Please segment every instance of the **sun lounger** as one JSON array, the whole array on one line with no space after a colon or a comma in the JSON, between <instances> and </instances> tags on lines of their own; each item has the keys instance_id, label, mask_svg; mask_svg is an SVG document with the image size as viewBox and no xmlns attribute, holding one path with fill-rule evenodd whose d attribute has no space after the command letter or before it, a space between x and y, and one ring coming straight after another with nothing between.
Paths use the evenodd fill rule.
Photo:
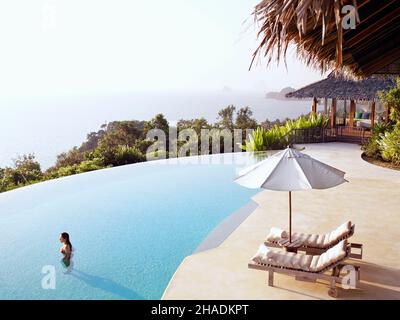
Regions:
<instances>
[{"instance_id":1,"label":"sun lounger","mask_svg":"<svg viewBox=\"0 0 400 320\"><path fill-rule=\"evenodd\" d=\"M259 250L248 265L249 268L254 269L261 270L269 272L268 285L273 287L273 280L275 272L292 276L301 281L315 282L318 280L327 280L330 284L328 294L335 298L339 295L335 283L342 283L343 277L340 276L341 269L345 266L343 263L349 256L351 249L345 239L336 245L320 255L309 255L300 253L296 253L281 251L273 251L264 245L260 246ZM360 266L354 266L356 273L356 288L360 278ZM332 270L331 274L326 273Z\"/></svg>"},{"instance_id":2,"label":"sun lounger","mask_svg":"<svg viewBox=\"0 0 400 320\"><path fill-rule=\"evenodd\" d=\"M306 254L321 254L341 241L350 238L354 233L355 225L348 221L329 233L321 235L315 234L293 233L292 237L292 241L299 241L303 243L297 250L306 252ZM280 247L279 241L288 238L287 232L279 228L273 227L265 240L265 245L272 247ZM362 259L362 252L363 248L362 244L350 243L350 248L358 250L358 253L350 252L349 258Z\"/></svg>"}]
</instances>

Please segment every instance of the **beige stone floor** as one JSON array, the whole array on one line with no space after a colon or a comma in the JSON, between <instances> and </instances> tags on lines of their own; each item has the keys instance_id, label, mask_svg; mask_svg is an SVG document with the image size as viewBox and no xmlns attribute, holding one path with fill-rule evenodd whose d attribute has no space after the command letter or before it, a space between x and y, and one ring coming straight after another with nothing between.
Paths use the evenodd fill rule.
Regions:
<instances>
[{"instance_id":1,"label":"beige stone floor","mask_svg":"<svg viewBox=\"0 0 400 320\"><path fill-rule=\"evenodd\" d=\"M325 233L350 218L356 225L355 234L350 241L365 244L363 261L353 260L361 266L361 278L360 289L354 290L339 289L339 299L400 299L400 172L371 165L361 159L360 146L341 143L307 144L304 152L326 163L345 171L348 183L329 190L317 190L297 192L293 194L293 231ZM288 227L288 193L264 190L253 197L259 206L219 247L187 257L179 267L164 294L164 299L331 299L327 294L327 285L323 283L310 283L298 281L286 275L275 275L275 287L270 287L266 284L267 274L262 271L248 269L247 264L263 240L271 226Z\"/></svg>"}]
</instances>

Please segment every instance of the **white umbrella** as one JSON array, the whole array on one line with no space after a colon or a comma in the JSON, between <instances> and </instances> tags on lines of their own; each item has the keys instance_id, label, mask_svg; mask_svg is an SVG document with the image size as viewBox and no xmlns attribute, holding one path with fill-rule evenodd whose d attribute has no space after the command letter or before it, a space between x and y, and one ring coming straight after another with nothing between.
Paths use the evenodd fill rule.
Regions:
<instances>
[{"instance_id":1,"label":"white umbrella","mask_svg":"<svg viewBox=\"0 0 400 320\"><path fill-rule=\"evenodd\" d=\"M289 191L289 240L291 243L291 215L292 211L291 200L291 192L310 189L327 189L341 184L347 181L344 178L345 172L338 170L294 149L288 148L269 157L267 159L256 164L239 172L239 177L235 179L237 183L248 188L261 188L280 191Z\"/></svg>"}]
</instances>

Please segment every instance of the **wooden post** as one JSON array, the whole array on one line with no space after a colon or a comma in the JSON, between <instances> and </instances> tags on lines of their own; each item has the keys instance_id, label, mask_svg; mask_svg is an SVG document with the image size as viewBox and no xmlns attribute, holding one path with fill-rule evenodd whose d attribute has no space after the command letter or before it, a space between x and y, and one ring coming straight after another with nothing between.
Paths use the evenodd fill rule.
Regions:
<instances>
[{"instance_id":1,"label":"wooden post","mask_svg":"<svg viewBox=\"0 0 400 320\"><path fill-rule=\"evenodd\" d=\"M387 124L389 121L390 109L389 105L386 105L385 110L385 123Z\"/></svg>"},{"instance_id":2,"label":"wooden post","mask_svg":"<svg viewBox=\"0 0 400 320\"><path fill-rule=\"evenodd\" d=\"M350 100L350 108L349 121L349 125L350 127L354 127L354 122L356 107L355 101L354 100Z\"/></svg>"},{"instance_id":3,"label":"wooden post","mask_svg":"<svg viewBox=\"0 0 400 320\"><path fill-rule=\"evenodd\" d=\"M291 196L291 191L289 191L289 241L291 244L292 226L291 222L292 220L292 213Z\"/></svg>"},{"instance_id":4,"label":"wooden post","mask_svg":"<svg viewBox=\"0 0 400 320\"><path fill-rule=\"evenodd\" d=\"M269 286L273 286L274 275L274 271L273 270L269 270L268 275L268 284Z\"/></svg>"},{"instance_id":5,"label":"wooden post","mask_svg":"<svg viewBox=\"0 0 400 320\"><path fill-rule=\"evenodd\" d=\"M328 99L326 96L324 99L324 111L325 115L328 115Z\"/></svg>"},{"instance_id":6,"label":"wooden post","mask_svg":"<svg viewBox=\"0 0 400 320\"><path fill-rule=\"evenodd\" d=\"M315 97L313 97L312 104L312 112L315 113L317 112L317 98Z\"/></svg>"},{"instance_id":7,"label":"wooden post","mask_svg":"<svg viewBox=\"0 0 400 320\"><path fill-rule=\"evenodd\" d=\"M371 111L370 115L371 125L371 131L374 127L375 119L375 101L373 101L371 105Z\"/></svg>"},{"instance_id":8,"label":"wooden post","mask_svg":"<svg viewBox=\"0 0 400 320\"><path fill-rule=\"evenodd\" d=\"M332 98L331 113L330 118L330 122L331 128L334 128L336 125L336 98Z\"/></svg>"}]
</instances>

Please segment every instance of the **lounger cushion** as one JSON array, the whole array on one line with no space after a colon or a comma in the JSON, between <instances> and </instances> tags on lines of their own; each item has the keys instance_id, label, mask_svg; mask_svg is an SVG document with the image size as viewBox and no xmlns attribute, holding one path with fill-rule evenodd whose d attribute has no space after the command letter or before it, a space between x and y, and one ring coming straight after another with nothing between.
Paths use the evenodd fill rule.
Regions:
<instances>
[{"instance_id":1,"label":"lounger cushion","mask_svg":"<svg viewBox=\"0 0 400 320\"><path fill-rule=\"evenodd\" d=\"M328 234L329 243L333 243L344 237L350 233L352 225L351 221L348 221L344 223L336 229Z\"/></svg>"},{"instance_id":2,"label":"lounger cushion","mask_svg":"<svg viewBox=\"0 0 400 320\"><path fill-rule=\"evenodd\" d=\"M291 264L294 269L297 269L306 271L310 271L310 268L313 256L312 255L308 255L303 254L299 255L295 255L292 259Z\"/></svg>"},{"instance_id":3,"label":"lounger cushion","mask_svg":"<svg viewBox=\"0 0 400 320\"><path fill-rule=\"evenodd\" d=\"M256 254L256 255L251 259L257 263L272 265L278 267L282 267L306 271L310 271L310 267L313 256L299 253L286 252L281 250L277 251L274 251L269 248L266 250L260 246L260 247ZM265 254L266 251L269 254Z\"/></svg>"},{"instance_id":4,"label":"lounger cushion","mask_svg":"<svg viewBox=\"0 0 400 320\"><path fill-rule=\"evenodd\" d=\"M339 241L347 236L351 231L352 224L350 220L341 225L336 229L329 233L320 235L316 234L293 233L292 238L302 240L305 246L323 249L325 249L334 245ZM271 228L270 232L266 238L266 242L276 242L282 239L288 237L287 233L283 230L278 228Z\"/></svg>"},{"instance_id":5,"label":"lounger cushion","mask_svg":"<svg viewBox=\"0 0 400 320\"><path fill-rule=\"evenodd\" d=\"M324 248L326 241L326 235L324 234L322 235L314 234L294 233L293 235L293 239L301 239L304 243L304 245L314 247L320 248Z\"/></svg>"},{"instance_id":6,"label":"lounger cushion","mask_svg":"<svg viewBox=\"0 0 400 320\"><path fill-rule=\"evenodd\" d=\"M336 229L329 233L321 235L315 234L294 233L293 236L294 239L300 238L303 242L305 246L319 248L324 249L336 244L339 240L345 237L350 233L352 225L351 221L347 221L340 226Z\"/></svg>"},{"instance_id":7,"label":"lounger cushion","mask_svg":"<svg viewBox=\"0 0 400 320\"><path fill-rule=\"evenodd\" d=\"M256 254L252 259L255 262L275 266L305 271L318 272L322 271L327 267L343 259L346 255L347 240L343 240L338 244L321 255L309 255L298 253L287 252L282 250L274 251L262 244Z\"/></svg>"},{"instance_id":8,"label":"lounger cushion","mask_svg":"<svg viewBox=\"0 0 400 320\"><path fill-rule=\"evenodd\" d=\"M276 242L284 238L288 238L288 236L287 232L282 229L276 227L272 227L270 230L270 231L266 238L267 242Z\"/></svg>"},{"instance_id":9,"label":"lounger cushion","mask_svg":"<svg viewBox=\"0 0 400 320\"><path fill-rule=\"evenodd\" d=\"M311 271L317 272L321 271L332 264L337 262L341 260L346 256L346 252L347 242L348 241L344 240L339 243L319 256L314 256L311 263L310 268Z\"/></svg>"},{"instance_id":10,"label":"lounger cushion","mask_svg":"<svg viewBox=\"0 0 400 320\"><path fill-rule=\"evenodd\" d=\"M258 250L254 256L253 256L252 260L258 263L263 263L268 260L268 258L272 256L273 254L273 253L266 245L262 244L258 249Z\"/></svg>"}]
</instances>

